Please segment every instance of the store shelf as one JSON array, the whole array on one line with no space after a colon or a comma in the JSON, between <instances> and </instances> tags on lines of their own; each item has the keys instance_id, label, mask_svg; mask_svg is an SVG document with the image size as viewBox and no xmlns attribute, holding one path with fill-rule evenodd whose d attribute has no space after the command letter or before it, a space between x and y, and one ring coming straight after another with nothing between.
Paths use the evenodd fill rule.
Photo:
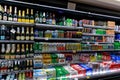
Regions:
<instances>
[{"instance_id":1,"label":"store shelf","mask_svg":"<svg viewBox=\"0 0 120 80\"><path fill-rule=\"evenodd\" d=\"M34 41L26 40L0 40L0 43L34 43Z\"/></svg>"},{"instance_id":2,"label":"store shelf","mask_svg":"<svg viewBox=\"0 0 120 80\"><path fill-rule=\"evenodd\" d=\"M114 41L120 42L120 40L116 40Z\"/></svg>"},{"instance_id":3,"label":"store shelf","mask_svg":"<svg viewBox=\"0 0 120 80\"><path fill-rule=\"evenodd\" d=\"M109 35L105 34L105 35L100 34L96 34L88 33L82 33L83 36L113 36L114 38L114 35Z\"/></svg>"},{"instance_id":4,"label":"store shelf","mask_svg":"<svg viewBox=\"0 0 120 80\"><path fill-rule=\"evenodd\" d=\"M95 72L91 75L89 76L85 76L77 75L76 77L81 80L85 79L86 80L86 79L89 80L111 80L111 78L116 76L120 75L120 71L119 73L120 70L109 70L107 71Z\"/></svg>"},{"instance_id":5,"label":"store shelf","mask_svg":"<svg viewBox=\"0 0 120 80\"><path fill-rule=\"evenodd\" d=\"M115 42L82 42L80 43L87 44L97 44L95 45L102 44L113 44Z\"/></svg>"},{"instance_id":6,"label":"store shelf","mask_svg":"<svg viewBox=\"0 0 120 80\"><path fill-rule=\"evenodd\" d=\"M106 18L108 18L120 20L120 17L107 15L95 13L88 12L75 10L62 8L50 6L38 4L33 3L35 4L32 3L19 1L13 0L6 0L1 2L2 3L14 4L19 5L26 5L30 6L39 7L44 9L55 10L59 11L72 13L81 14L94 16Z\"/></svg>"},{"instance_id":7,"label":"store shelf","mask_svg":"<svg viewBox=\"0 0 120 80\"><path fill-rule=\"evenodd\" d=\"M83 28L89 28L102 29L109 29L114 30L114 28L110 28L106 26L95 26L91 25L83 24Z\"/></svg>"},{"instance_id":8,"label":"store shelf","mask_svg":"<svg viewBox=\"0 0 120 80\"><path fill-rule=\"evenodd\" d=\"M30 60L35 58L21 58L19 59L0 59L0 63L2 61L15 61L15 60L19 61Z\"/></svg>"},{"instance_id":9,"label":"store shelf","mask_svg":"<svg viewBox=\"0 0 120 80\"><path fill-rule=\"evenodd\" d=\"M20 70L16 71L6 72L0 73L0 75L13 74L21 73L26 72L30 72L34 70L29 70L31 69L27 70Z\"/></svg>"},{"instance_id":10,"label":"store shelf","mask_svg":"<svg viewBox=\"0 0 120 80\"><path fill-rule=\"evenodd\" d=\"M114 52L113 51L115 52L120 51L119 49L107 49L105 50L84 50L80 51L72 50L58 51L34 51L35 54L38 55L36 54L47 53L53 53L51 54L58 53L58 54L61 53L70 53L68 52L73 53L85 53L90 52L88 53L93 52L112 52L110 51Z\"/></svg>"},{"instance_id":11,"label":"store shelf","mask_svg":"<svg viewBox=\"0 0 120 80\"><path fill-rule=\"evenodd\" d=\"M70 26L64 26L54 25L44 24L40 24L36 23L35 26L36 24L36 28L45 29L53 29L51 30L55 29L66 30L78 30L82 29L82 27L78 27Z\"/></svg>"},{"instance_id":12,"label":"store shelf","mask_svg":"<svg viewBox=\"0 0 120 80\"><path fill-rule=\"evenodd\" d=\"M115 31L115 33L120 33L120 31Z\"/></svg>"},{"instance_id":13,"label":"store shelf","mask_svg":"<svg viewBox=\"0 0 120 80\"><path fill-rule=\"evenodd\" d=\"M4 25L2 24L6 25L19 26L34 26L34 24L30 23L19 22L9 21L0 20L0 24Z\"/></svg>"},{"instance_id":14,"label":"store shelf","mask_svg":"<svg viewBox=\"0 0 120 80\"><path fill-rule=\"evenodd\" d=\"M45 38L35 37L35 40L40 41L81 41L83 39L79 38Z\"/></svg>"}]
</instances>

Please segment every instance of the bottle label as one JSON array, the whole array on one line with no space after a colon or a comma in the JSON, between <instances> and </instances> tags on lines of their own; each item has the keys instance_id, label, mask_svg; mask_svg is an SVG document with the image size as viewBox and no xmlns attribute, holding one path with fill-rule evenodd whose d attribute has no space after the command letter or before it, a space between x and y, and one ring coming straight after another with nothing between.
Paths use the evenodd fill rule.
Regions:
<instances>
[{"instance_id":1,"label":"bottle label","mask_svg":"<svg viewBox=\"0 0 120 80\"><path fill-rule=\"evenodd\" d=\"M16 36L18 37L15 39L20 40L20 36Z\"/></svg>"},{"instance_id":2,"label":"bottle label","mask_svg":"<svg viewBox=\"0 0 120 80\"><path fill-rule=\"evenodd\" d=\"M30 23L34 23L34 20L32 19L31 18Z\"/></svg>"},{"instance_id":3,"label":"bottle label","mask_svg":"<svg viewBox=\"0 0 120 80\"><path fill-rule=\"evenodd\" d=\"M18 22L22 22L22 19L20 18L18 18Z\"/></svg>"},{"instance_id":4,"label":"bottle label","mask_svg":"<svg viewBox=\"0 0 120 80\"><path fill-rule=\"evenodd\" d=\"M0 20L2 20L2 14L0 14Z\"/></svg>"},{"instance_id":5,"label":"bottle label","mask_svg":"<svg viewBox=\"0 0 120 80\"><path fill-rule=\"evenodd\" d=\"M12 21L12 17L8 17L8 21Z\"/></svg>"},{"instance_id":6,"label":"bottle label","mask_svg":"<svg viewBox=\"0 0 120 80\"><path fill-rule=\"evenodd\" d=\"M26 23L29 23L30 22L29 19L26 19Z\"/></svg>"},{"instance_id":7,"label":"bottle label","mask_svg":"<svg viewBox=\"0 0 120 80\"><path fill-rule=\"evenodd\" d=\"M46 22L46 18L43 18L43 22Z\"/></svg>"},{"instance_id":8,"label":"bottle label","mask_svg":"<svg viewBox=\"0 0 120 80\"><path fill-rule=\"evenodd\" d=\"M17 18L13 18L13 21L17 22Z\"/></svg>"},{"instance_id":9,"label":"bottle label","mask_svg":"<svg viewBox=\"0 0 120 80\"><path fill-rule=\"evenodd\" d=\"M26 40L29 40L29 36L26 36Z\"/></svg>"},{"instance_id":10,"label":"bottle label","mask_svg":"<svg viewBox=\"0 0 120 80\"><path fill-rule=\"evenodd\" d=\"M39 22L42 23L42 18L40 18Z\"/></svg>"},{"instance_id":11,"label":"bottle label","mask_svg":"<svg viewBox=\"0 0 120 80\"><path fill-rule=\"evenodd\" d=\"M1 36L1 40L5 40L5 36Z\"/></svg>"},{"instance_id":12,"label":"bottle label","mask_svg":"<svg viewBox=\"0 0 120 80\"><path fill-rule=\"evenodd\" d=\"M21 40L24 40L24 36L21 36Z\"/></svg>"},{"instance_id":13,"label":"bottle label","mask_svg":"<svg viewBox=\"0 0 120 80\"><path fill-rule=\"evenodd\" d=\"M7 21L7 16L3 16L3 20Z\"/></svg>"}]
</instances>

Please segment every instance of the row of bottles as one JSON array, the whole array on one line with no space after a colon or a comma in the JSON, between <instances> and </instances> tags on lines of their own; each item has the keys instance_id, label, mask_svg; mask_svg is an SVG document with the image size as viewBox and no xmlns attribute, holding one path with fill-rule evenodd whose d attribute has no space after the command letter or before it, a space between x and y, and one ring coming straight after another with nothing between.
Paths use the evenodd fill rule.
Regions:
<instances>
[{"instance_id":1,"label":"row of bottles","mask_svg":"<svg viewBox=\"0 0 120 80\"><path fill-rule=\"evenodd\" d=\"M32 59L28 59L26 60L4 60L2 61L1 59L0 72L1 73L5 73L14 71L23 70L32 70L33 66L33 60Z\"/></svg>"},{"instance_id":2,"label":"row of bottles","mask_svg":"<svg viewBox=\"0 0 120 80\"><path fill-rule=\"evenodd\" d=\"M33 44L0 44L0 55L1 53L0 58L3 59L13 59L26 58L33 57Z\"/></svg>"},{"instance_id":3,"label":"row of bottles","mask_svg":"<svg viewBox=\"0 0 120 80\"><path fill-rule=\"evenodd\" d=\"M4 25L1 25L0 30L0 40L34 40L34 36L33 27L12 27L14 26L8 27Z\"/></svg>"},{"instance_id":4,"label":"row of bottles","mask_svg":"<svg viewBox=\"0 0 120 80\"><path fill-rule=\"evenodd\" d=\"M31 79L33 78L33 72L29 71L31 72L24 72L13 74L4 75L0 76L0 80L25 80L28 79L26 80Z\"/></svg>"},{"instance_id":5,"label":"row of bottles","mask_svg":"<svg viewBox=\"0 0 120 80\"><path fill-rule=\"evenodd\" d=\"M21 10L17 10L17 7L12 8L12 6L9 6L9 9L8 6L5 5L3 10L3 8L0 4L0 20L10 21L21 22L34 23L33 9L30 10L30 14L31 13L29 16L29 9L26 10L26 14L24 9L22 12ZM13 11L14 8L14 13Z\"/></svg>"}]
</instances>

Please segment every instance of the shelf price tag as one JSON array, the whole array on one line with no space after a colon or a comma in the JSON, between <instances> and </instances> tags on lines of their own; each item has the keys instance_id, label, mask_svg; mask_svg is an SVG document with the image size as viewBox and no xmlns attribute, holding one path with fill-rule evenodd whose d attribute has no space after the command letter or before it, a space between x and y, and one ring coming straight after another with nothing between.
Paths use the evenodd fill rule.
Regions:
<instances>
[{"instance_id":1,"label":"shelf price tag","mask_svg":"<svg viewBox=\"0 0 120 80\"><path fill-rule=\"evenodd\" d=\"M76 50L71 51L74 53L76 53Z\"/></svg>"},{"instance_id":2,"label":"shelf price tag","mask_svg":"<svg viewBox=\"0 0 120 80\"><path fill-rule=\"evenodd\" d=\"M95 45L98 45L98 42L95 42Z\"/></svg>"},{"instance_id":3,"label":"shelf price tag","mask_svg":"<svg viewBox=\"0 0 120 80\"><path fill-rule=\"evenodd\" d=\"M90 43L91 42L87 42L88 46Z\"/></svg>"},{"instance_id":4,"label":"shelf price tag","mask_svg":"<svg viewBox=\"0 0 120 80\"><path fill-rule=\"evenodd\" d=\"M45 40L48 40L48 38L45 38Z\"/></svg>"},{"instance_id":5,"label":"shelf price tag","mask_svg":"<svg viewBox=\"0 0 120 80\"><path fill-rule=\"evenodd\" d=\"M86 76L87 79L90 79L90 76Z\"/></svg>"}]
</instances>

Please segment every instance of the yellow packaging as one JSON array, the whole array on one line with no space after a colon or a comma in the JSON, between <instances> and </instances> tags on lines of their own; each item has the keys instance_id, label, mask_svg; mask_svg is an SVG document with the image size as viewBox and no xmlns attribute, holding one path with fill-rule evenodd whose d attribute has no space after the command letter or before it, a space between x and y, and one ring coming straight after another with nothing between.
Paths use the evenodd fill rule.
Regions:
<instances>
[{"instance_id":1,"label":"yellow packaging","mask_svg":"<svg viewBox=\"0 0 120 80\"><path fill-rule=\"evenodd\" d=\"M49 54L43 54L42 57L43 55L43 59L51 59L51 55Z\"/></svg>"},{"instance_id":2,"label":"yellow packaging","mask_svg":"<svg viewBox=\"0 0 120 80\"><path fill-rule=\"evenodd\" d=\"M44 59L42 60L44 64L51 64L52 62L52 60L50 59Z\"/></svg>"}]
</instances>

